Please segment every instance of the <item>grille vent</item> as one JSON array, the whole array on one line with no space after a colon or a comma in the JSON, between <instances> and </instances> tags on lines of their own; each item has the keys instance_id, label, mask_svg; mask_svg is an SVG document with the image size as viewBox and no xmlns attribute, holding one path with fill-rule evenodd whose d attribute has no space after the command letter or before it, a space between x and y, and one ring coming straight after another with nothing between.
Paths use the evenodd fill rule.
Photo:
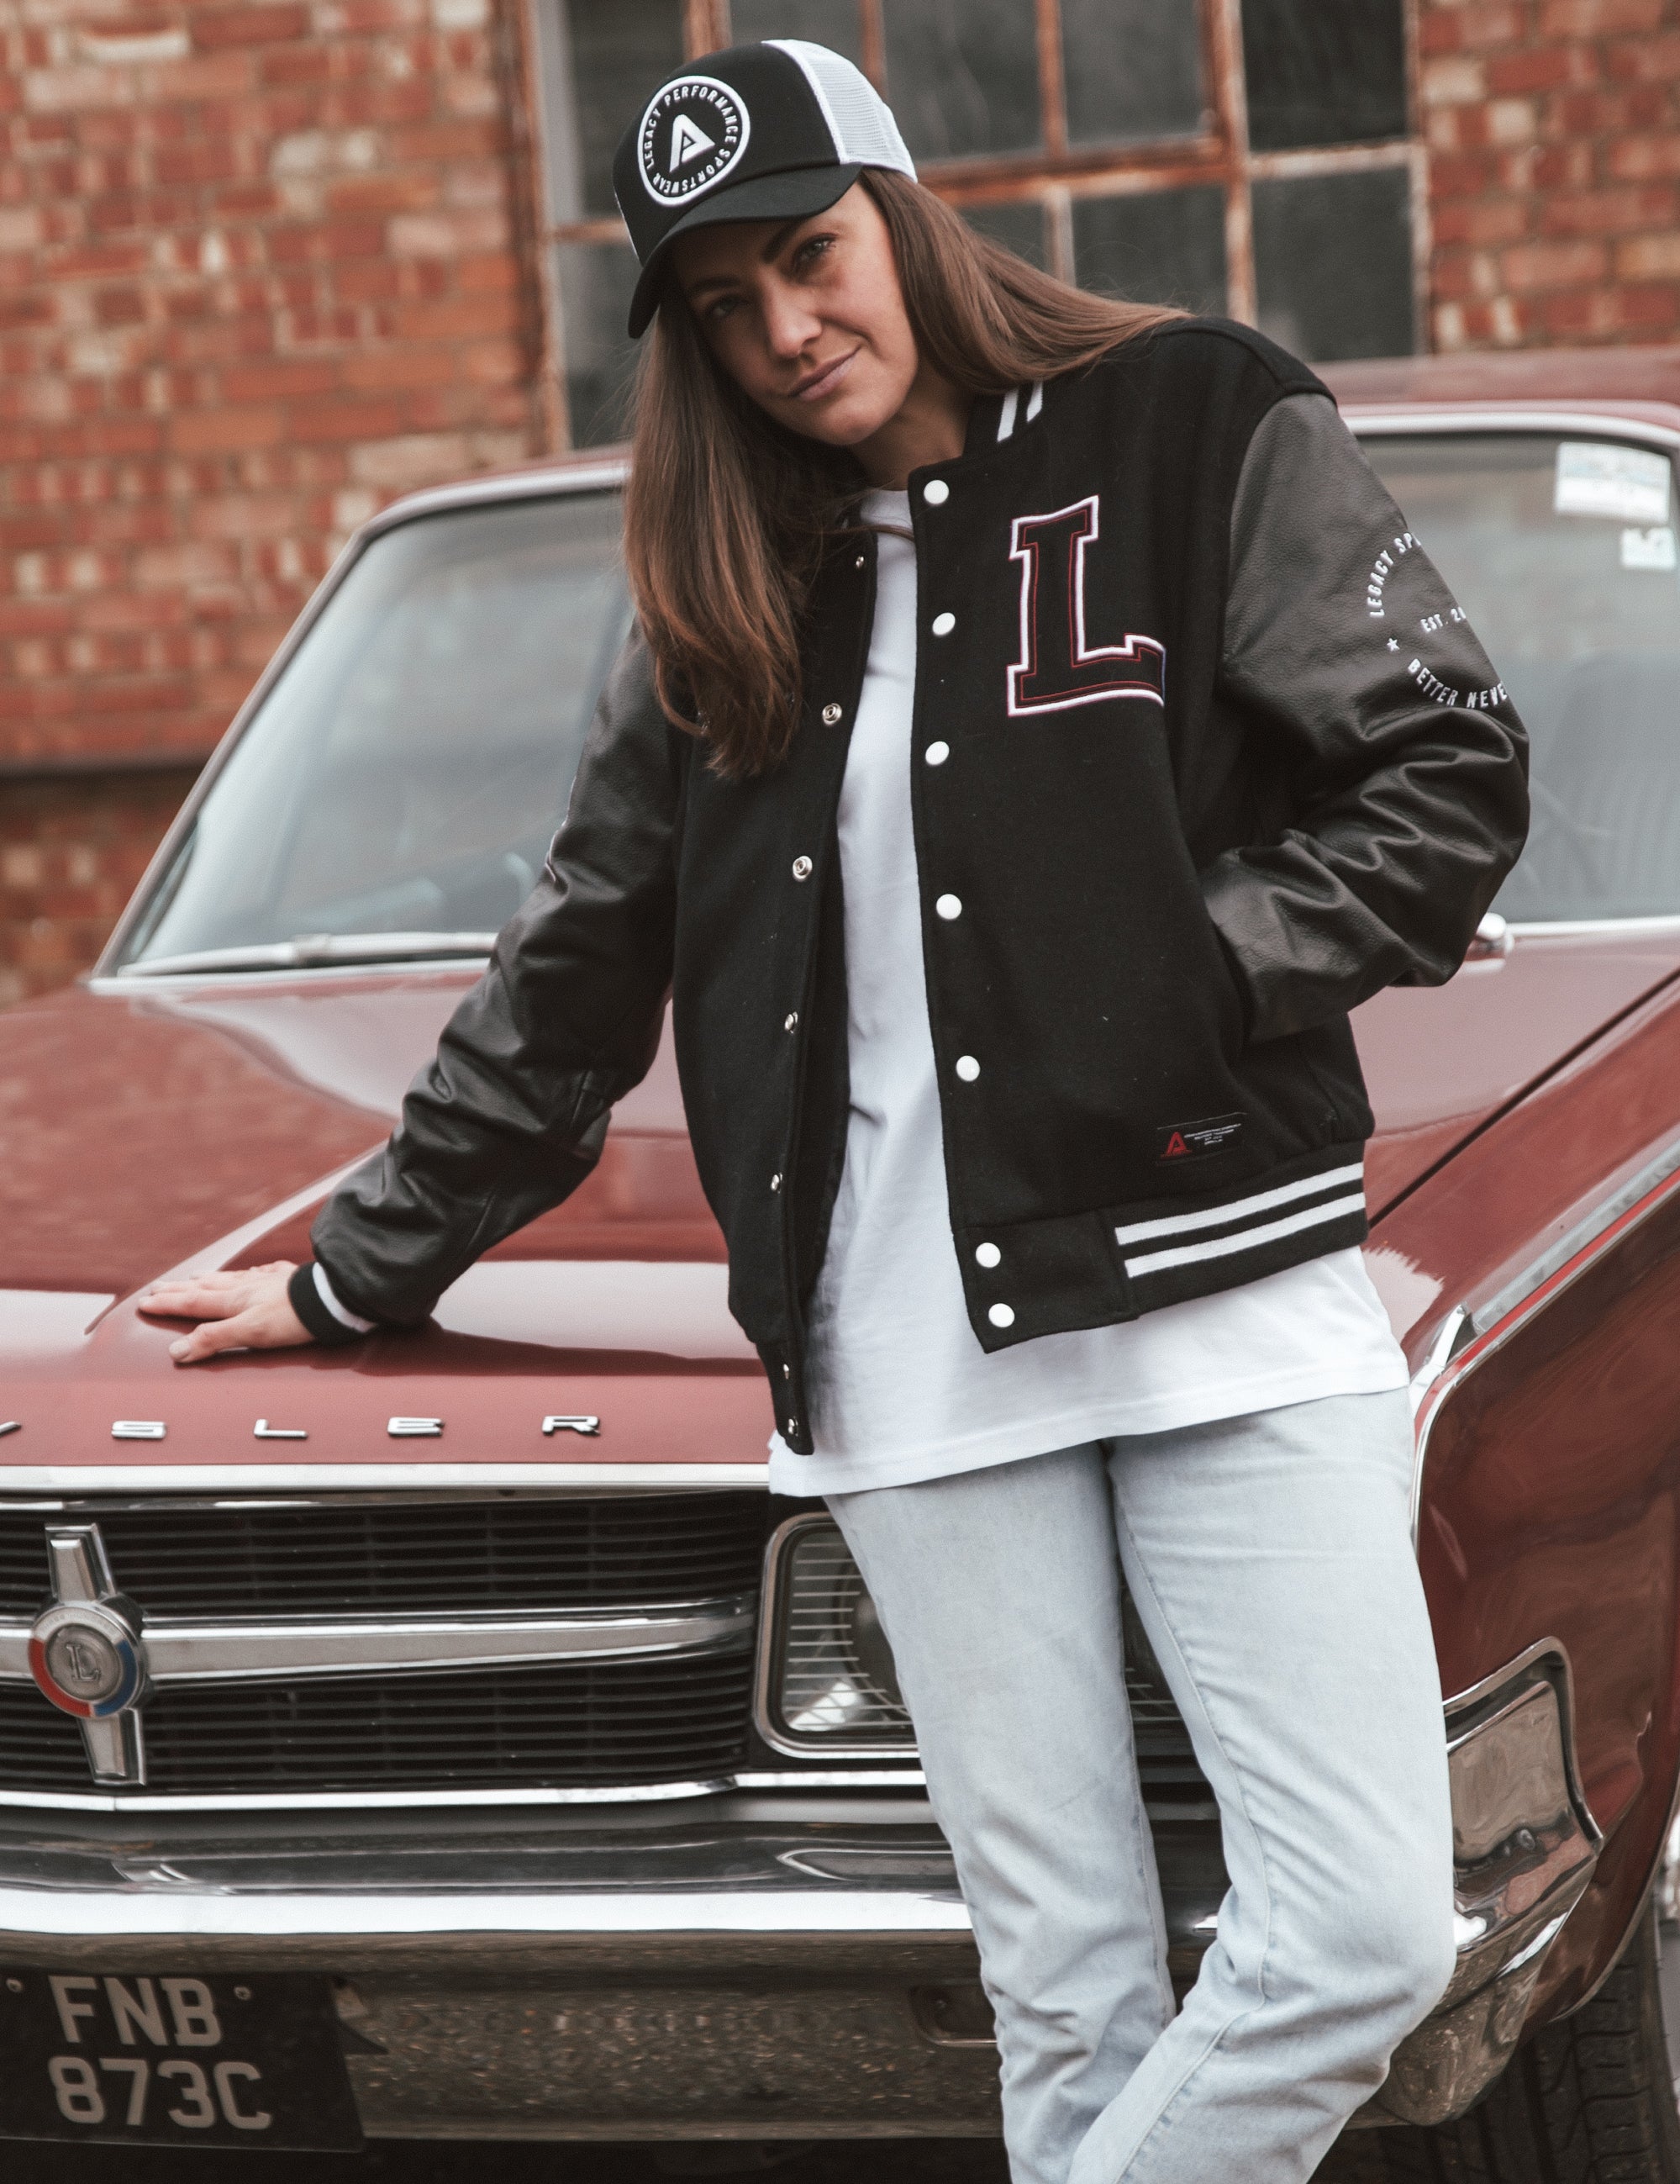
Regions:
<instances>
[{"instance_id":1,"label":"grille vent","mask_svg":"<svg viewBox=\"0 0 1680 2184\"><path fill-rule=\"evenodd\" d=\"M95 1513L119 1586L149 1615L214 1618L276 1614L433 1613L654 1606L735 1593L757 1585L765 1535L767 1498L760 1493L709 1493L326 1504L293 1507L98 1509ZM0 1613L33 1617L50 1594L42 1512L0 1510Z\"/></svg>"},{"instance_id":2,"label":"grille vent","mask_svg":"<svg viewBox=\"0 0 1680 2184\"><path fill-rule=\"evenodd\" d=\"M144 1708L148 1795L223 1795L253 1792L647 1786L722 1776L743 1763L752 1674L751 1654L746 1652L652 1663L621 1662L285 1683L164 1687L153 1694ZM30 1686L0 1685L0 1785L85 1794L92 1786L77 1724Z\"/></svg>"}]
</instances>

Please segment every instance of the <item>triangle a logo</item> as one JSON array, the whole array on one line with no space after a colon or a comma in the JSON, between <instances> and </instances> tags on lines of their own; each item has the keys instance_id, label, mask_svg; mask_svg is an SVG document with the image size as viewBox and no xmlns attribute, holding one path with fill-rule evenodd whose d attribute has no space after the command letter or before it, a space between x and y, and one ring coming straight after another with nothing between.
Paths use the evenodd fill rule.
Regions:
<instances>
[{"instance_id":1,"label":"triangle a logo","mask_svg":"<svg viewBox=\"0 0 1680 2184\"><path fill-rule=\"evenodd\" d=\"M1181 1131L1174 1130L1160 1157L1166 1158L1186 1156L1188 1150Z\"/></svg>"},{"instance_id":2,"label":"triangle a logo","mask_svg":"<svg viewBox=\"0 0 1680 2184\"><path fill-rule=\"evenodd\" d=\"M681 168L715 148L715 140L708 135L686 114L679 113L674 120L671 136L668 170L673 176Z\"/></svg>"}]
</instances>

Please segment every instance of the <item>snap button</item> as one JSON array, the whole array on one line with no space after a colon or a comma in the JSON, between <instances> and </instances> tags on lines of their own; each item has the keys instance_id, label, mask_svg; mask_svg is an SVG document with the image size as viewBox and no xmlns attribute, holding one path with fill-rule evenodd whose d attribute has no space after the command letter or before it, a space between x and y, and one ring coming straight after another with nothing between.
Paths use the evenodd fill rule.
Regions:
<instances>
[{"instance_id":1,"label":"snap button","mask_svg":"<svg viewBox=\"0 0 1680 2184\"><path fill-rule=\"evenodd\" d=\"M780 1192L783 1178L782 1173L778 1172L771 1176L770 1187L772 1193Z\"/></svg>"},{"instance_id":2,"label":"snap button","mask_svg":"<svg viewBox=\"0 0 1680 2184\"><path fill-rule=\"evenodd\" d=\"M797 1437L799 1432L798 1421L795 1418L790 1418L786 1423L785 1431L790 1436Z\"/></svg>"},{"instance_id":3,"label":"snap button","mask_svg":"<svg viewBox=\"0 0 1680 2184\"><path fill-rule=\"evenodd\" d=\"M859 554L854 560L854 567L860 570L865 566L865 556Z\"/></svg>"},{"instance_id":4,"label":"snap button","mask_svg":"<svg viewBox=\"0 0 1680 2184\"><path fill-rule=\"evenodd\" d=\"M784 1017L784 1032L792 1033L796 1029L799 1021L798 1011L791 1011Z\"/></svg>"},{"instance_id":5,"label":"snap button","mask_svg":"<svg viewBox=\"0 0 1680 2184\"><path fill-rule=\"evenodd\" d=\"M791 1380L791 1364L784 1363L782 1369L784 1381Z\"/></svg>"},{"instance_id":6,"label":"snap button","mask_svg":"<svg viewBox=\"0 0 1680 2184\"><path fill-rule=\"evenodd\" d=\"M937 766L945 763L949 755L949 744L943 740L936 740L928 746L924 754L925 762L931 766Z\"/></svg>"},{"instance_id":7,"label":"snap button","mask_svg":"<svg viewBox=\"0 0 1680 2184\"><path fill-rule=\"evenodd\" d=\"M826 725L832 726L837 723L843 716L843 708L838 703L831 702L822 706L821 719Z\"/></svg>"},{"instance_id":8,"label":"snap button","mask_svg":"<svg viewBox=\"0 0 1680 2184\"><path fill-rule=\"evenodd\" d=\"M992 1269L1000 1265L1001 1251L994 1243L987 1241L981 1244L976 1247L975 1256L976 1262L982 1268Z\"/></svg>"},{"instance_id":9,"label":"snap button","mask_svg":"<svg viewBox=\"0 0 1680 2184\"><path fill-rule=\"evenodd\" d=\"M791 869L793 879L797 882L803 882L809 878L814 868L813 862L809 855L802 855L793 860Z\"/></svg>"},{"instance_id":10,"label":"snap button","mask_svg":"<svg viewBox=\"0 0 1680 2184\"><path fill-rule=\"evenodd\" d=\"M954 1066L956 1075L965 1082L971 1082L976 1079L981 1072L978 1061L971 1056L963 1055L957 1058Z\"/></svg>"},{"instance_id":11,"label":"snap button","mask_svg":"<svg viewBox=\"0 0 1680 2184\"><path fill-rule=\"evenodd\" d=\"M943 920L953 921L960 916L963 906L960 898L952 894L944 894L937 898L935 906L937 913Z\"/></svg>"},{"instance_id":12,"label":"snap button","mask_svg":"<svg viewBox=\"0 0 1680 2184\"><path fill-rule=\"evenodd\" d=\"M949 498L949 487L946 481L937 478L928 482L923 488L923 498L928 504L937 506L943 505Z\"/></svg>"},{"instance_id":13,"label":"snap button","mask_svg":"<svg viewBox=\"0 0 1680 2184\"><path fill-rule=\"evenodd\" d=\"M1004 1303L997 1303L989 1307L987 1317L993 1325L1000 1329L1010 1327L1015 1320L1015 1313L1010 1306Z\"/></svg>"},{"instance_id":14,"label":"snap button","mask_svg":"<svg viewBox=\"0 0 1680 2184\"><path fill-rule=\"evenodd\" d=\"M946 610L935 616L931 624L932 632L937 637L943 637L950 633L955 627L955 617L954 613Z\"/></svg>"}]
</instances>

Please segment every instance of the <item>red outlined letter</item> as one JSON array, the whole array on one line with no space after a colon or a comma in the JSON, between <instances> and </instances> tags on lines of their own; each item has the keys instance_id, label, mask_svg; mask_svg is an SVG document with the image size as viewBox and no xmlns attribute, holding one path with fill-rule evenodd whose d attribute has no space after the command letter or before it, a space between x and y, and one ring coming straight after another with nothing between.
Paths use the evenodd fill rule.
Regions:
<instances>
[{"instance_id":1,"label":"red outlined letter","mask_svg":"<svg viewBox=\"0 0 1680 2184\"><path fill-rule=\"evenodd\" d=\"M1093 494L1058 511L1014 519L1010 558L1021 563L1020 660L1007 671L1007 710L1012 717L1052 712L1117 699L1140 699L1164 705L1165 647L1150 638L1129 633L1120 646L1088 645L1085 624L1085 554L1088 543L1099 536L1099 495Z\"/></svg>"}]
</instances>

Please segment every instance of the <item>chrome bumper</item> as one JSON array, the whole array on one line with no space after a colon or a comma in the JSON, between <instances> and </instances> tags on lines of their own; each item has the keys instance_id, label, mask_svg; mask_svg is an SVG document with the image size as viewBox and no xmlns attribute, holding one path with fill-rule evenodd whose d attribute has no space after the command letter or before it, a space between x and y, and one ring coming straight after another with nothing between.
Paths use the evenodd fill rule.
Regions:
<instances>
[{"instance_id":1,"label":"chrome bumper","mask_svg":"<svg viewBox=\"0 0 1680 2184\"><path fill-rule=\"evenodd\" d=\"M141 1815L96 1824L37 1814L0 1822L0 1964L118 1972L316 1969L331 1975L358 2101L369 2135L535 2138L990 2135L998 2130L997 2059L971 1930L947 1847L925 1802L911 1793L806 1793L549 1814L311 1817L310 1841L299 1846L297 1816L170 1822L167 1834L140 1831ZM1548 1642L1448 1706L1457 1858L1458 1971L1436 2012L1397 2052L1387 2085L1356 2121L1435 2123L1461 2113L1509 2059L1547 1948L1591 1878L1599 1839L1574 1778L1566 1660ZM1211 1807L1152 1810L1175 1980L1193 1979L1226 1885Z\"/></svg>"}]
</instances>

